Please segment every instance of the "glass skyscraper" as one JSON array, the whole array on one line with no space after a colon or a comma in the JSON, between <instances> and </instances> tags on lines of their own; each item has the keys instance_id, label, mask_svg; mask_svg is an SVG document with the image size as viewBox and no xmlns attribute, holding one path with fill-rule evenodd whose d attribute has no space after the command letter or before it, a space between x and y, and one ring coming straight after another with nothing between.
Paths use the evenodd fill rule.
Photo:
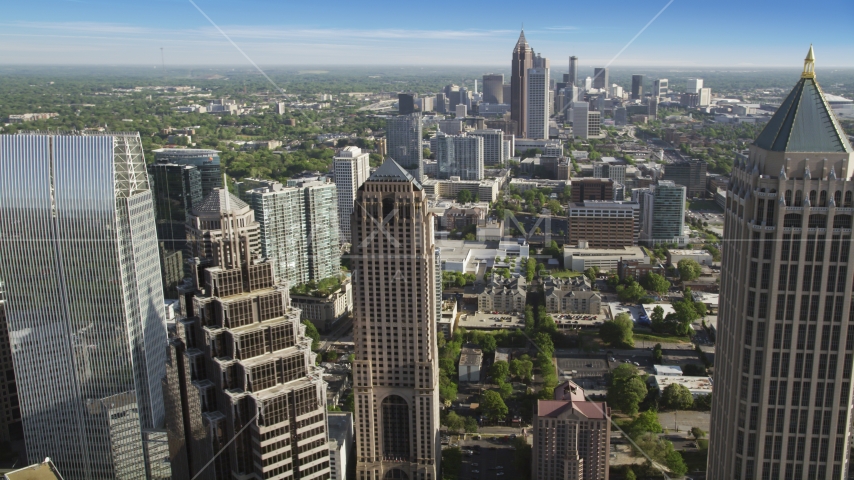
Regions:
<instances>
[{"instance_id":1,"label":"glass skyscraper","mask_svg":"<svg viewBox=\"0 0 854 480\"><path fill-rule=\"evenodd\" d=\"M145 459L153 447L146 440L161 437L164 415L160 380L165 373L166 340L165 317L152 198L139 135L135 133L65 135L38 133L0 136L0 275L5 285L5 308L11 341L28 461L34 464L49 456L67 479L161 478L151 467L165 465L166 457Z\"/></svg>"},{"instance_id":2,"label":"glass skyscraper","mask_svg":"<svg viewBox=\"0 0 854 480\"><path fill-rule=\"evenodd\" d=\"M207 149L162 148L153 151L156 163L169 163L181 165L192 165L197 167L201 175L202 198L206 198L214 188L219 188L223 186L222 172L220 162L219 151Z\"/></svg>"}]
</instances>

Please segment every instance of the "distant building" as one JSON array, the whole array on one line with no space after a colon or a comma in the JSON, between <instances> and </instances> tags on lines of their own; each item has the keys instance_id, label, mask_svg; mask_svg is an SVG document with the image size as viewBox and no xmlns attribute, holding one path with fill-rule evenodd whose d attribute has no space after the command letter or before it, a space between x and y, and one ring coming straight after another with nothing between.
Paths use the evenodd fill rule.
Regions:
<instances>
[{"instance_id":1,"label":"distant building","mask_svg":"<svg viewBox=\"0 0 854 480\"><path fill-rule=\"evenodd\" d=\"M699 94L701 89L703 88L703 79L699 78L690 78L687 80L686 91L688 93L694 93Z\"/></svg>"},{"instance_id":2,"label":"distant building","mask_svg":"<svg viewBox=\"0 0 854 480\"><path fill-rule=\"evenodd\" d=\"M649 189L636 189L632 192L633 200L640 204L642 224L641 241L651 244L662 243L671 243L684 244L687 238L683 237L686 187L677 185L673 181L660 180L657 185Z\"/></svg>"},{"instance_id":3,"label":"distant building","mask_svg":"<svg viewBox=\"0 0 854 480\"><path fill-rule=\"evenodd\" d=\"M665 165L664 170L663 179L671 181L677 185L684 186L688 197L698 197L705 198L707 188L707 162L697 159L691 159Z\"/></svg>"},{"instance_id":4,"label":"distant building","mask_svg":"<svg viewBox=\"0 0 854 480\"><path fill-rule=\"evenodd\" d=\"M476 383L481 381L481 367L483 359L483 354L481 348L463 347L461 352L458 369L458 376L459 382L472 382Z\"/></svg>"},{"instance_id":5,"label":"distant building","mask_svg":"<svg viewBox=\"0 0 854 480\"><path fill-rule=\"evenodd\" d=\"M511 120L516 122L517 129L514 133L517 138L527 138L527 118L528 84L527 82L529 69L533 68L533 59L534 53L532 49L528 44L522 31L513 52L511 67L510 90L511 90L510 101L505 95L504 102L511 104Z\"/></svg>"},{"instance_id":6,"label":"distant building","mask_svg":"<svg viewBox=\"0 0 854 480\"><path fill-rule=\"evenodd\" d=\"M478 300L478 311L487 312L497 311L501 313L523 312L526 304L527 288L526 282L524 277L516 277L506 278L494 273L487 280L487 282L477 294Z\"/></svg>"},{"instance_id":7,"label":"distant building","mask_svg":"<svg viewBox=\"0 0 854 480\"><path fill-rule=\"evenodd\" d=\"M354 421L352 412L329 412L327 415L330 476L330 480L347 480L347 471L352 460L352 455L354 444Z\"/></svg>"},{"instance_id":8,"label":"distant building","mask_svg":"<svg viewBox=\"0 0 854 480\"><path fill-rule=\"evenodd\" d=\"M652 93L653 97L659 98L666 96L669 92L669 84L668 79L657 79L653 81L653 86Z\"/></svg>"},{"instance_id":9,"label":"distant building","mask_svg":"<svg viewBox=\"0 0 854 480\"><path fill-rule=\"evenodd\" d=\"M18 391L14 374L10 375L4 374L0 379L0 405L6 406L0 414L0 442L6 442L22 440L23 436L22 416L17 391ZM5 295L2 281L0 281L0 372L14 372L14 367L12 359L12 349L5 312Z\"/></svg>"},{"instance_id":10,"label":"distant building","mask_svg":"<svg viewBox=\"0 0 854 480\"><path fill-rule=\"evenodd\" d=\"M630 278L639 281L644 277L650 273L655 273L663 276L666 272L666 268L661 264L657 262L647 263L637 260L621 260L617 266L617 274L621 281Z\"/></svg>"},{"instance_id":11,"label":"distant building","mask_svg":"<svg viewBox=\"0 0 854 480\"><path fill-rule=\"evenodd\" d=\"M350 222L357 190L367 179L370 173L369 153L361 151L360 147L349 146L343 148L337 156L333 157L333 168L334 180L338 195L337 201L340 244L350 243L351 239Z\"/></svg>"},{"instance_id":12,"label":"distant building","mask_svg":"<svg viewBox=\"0 0 854 480\"><path fill-rule=\"evenodd\" d=\"M422 166L423 150L421 145L422 137L422 121L420 112L411 114L389 117L386 122L387 136L387 154L410 173L416 180L421 181L423 174Z\"/></svg>"},{"instance_id":13,"label":"distant building","mask_svg":"<svg viewBox=\"0 0 854 480\"><path fill-rule=\"evenodd\" d=\"M644 75L640 74L632 75L632 93L631 98L637 100L643 98L643 91Z\"/></svg>"},{"instance_id":14,"label":"distant building","mask_svg":"<svg viewBox=\"0 0 854 480\"><path fill-rule=\"evenodd\" d=\"M527 83L528 90L527 101L527 133L526 138L533 139L549 139L549 107L550 103L549 98L549 68L545 67L537 67L528 70L527 74L528 78Z\"/></svg>"},{"instance_id":15,"label":"distant building","mask_svg":"<svg viewBox=\"0 0 854 480\"><path fill-rule=\"evenodd\" d=\"M616 126L623 126L627 125L627 112L625 107L616 107L614 110L614 121Z\"/></svg>"},{"instance_id":16,"label":"distant building","mask_svg":"<svg viewBox=\"0 0 854 480\"><path fill-rule=\"evenodd\" d=\"M569 71L567 80L570 85L578 86L578 56L569 56Z\"/></svg>"},{"instance_id":17,"label":"distant building","mask_svg":"<svg viewBox=\"0 0 854 480\"><path fill-rule=\"evenodd\" d=\"M594 75L592 83L592 88L600 89L604 90L610 85L609 78L609 68L594 68Z\"/></svg>"},{"instance_id":18,"label":"distant building","mask_svg":"<svg viewBox=\"0 0 854 480\"><path fill-rule=\"evenodd\" d=\"M441 131L436 134L436 148L435 155L438 165L438 172L437 177L441 179L449 179L453 177L458 177L462 180L482 180L484 173L484 138L477 136L470 136L464 133L460 135L447 135Z\"/></svg>"},{"instance_id":19,"label":"distant building","mask_svg":"<svg viewBox=\"0 0 854 480\"><path fill-rule=\"evenodd\" d=\"M457 301L453 299L449 299L441 302L441 313L437 323L437 332L442 334L447 339L451 338L456 327L457 321Z\"/></svg>"},{"instance_id":20,"label":"distant building","mask_svg":"<svg viewBox=\"0 0 854 480\"><path fill-rule=\"evenodd\" d=\"M500 182L492 179L476 180L462 180L458 177L453 177L447 180L433 179L424 180L422 185L426 195L435 195L442 198L450 198L455 199L461 190L467 190L471 192L478 201L489 202L494 202L498 197L500 189Z\"/></svg>"},{"instance_id":21,"label":"distant building","mask_svg":"<svg viewBox=\"0 0 854 480\"><path fill-rule=\"evenodd\" d=\"M570 313L599 315L601 307L601 297L598 292L593 291L590 281L587 277L581 275L576 277L568 278L546 277L543 281L544 295L546 311L550 313Z\"/></svg>"},{"instance_id":22,"label":"distant building","mask_svg":"<svg viewBox=\"0 0 854 480\"><path fill-rule=\"evenodd\" d=\"M418 111L416 107L416 99L418 95L414 93L398 93L398 110L401 115L408 115L414 113Z\"/></svg>"},{"instance_id":23,"label":"distant building","mask_svg":"<svg viewBox=\"0 0 854 480\"><path fill-rule=\"evenodd\" d=\"M572 103L572 128L573 136L577 138L587 139L589 136L589 103L581 101Z\"/></svg>"},{"instance_id":24,"label":"distant building","mask_svg":"<svg viewBox=\"0 0 854 480\"><path fill-rule=\"evenodd\" d=\"M467 116L468 109L467 105L463 103L460 103L455 106L455 114L456 118L460 118L461 119Z\"/></svg>"},{"instance_id":25,"label":"distant building","mask_svg":"<svg viewBox=\"0 0 854 480\"><path fill-rule=\"evenodd\" d=\"M698 94L698 107L707 107L711 105L711 88L701 88Z\"/></svg>"},{"instance_id":26,"label":"distant building","mask_svg":"<svg viewBox=\"0 0 854 480\"><path fill-rule=\"evenodd\" d=\"M654 97L650 97L648 105L648 113L651 119L657 117L658 111L658 107L659 103L658 97L652 96Z\"/></svg>"},{"instance_id":27,"label":"distant building","mask_svg":"<svg viewBox=\"0 0 854 480\"><path fill-rule=\"evenodd\" d=\"M569 381L555 387L554 400L538 400L533 421L532 478L540 480L607 480L609 476L610 430L610 408L603 402L587 401L583 390L573 382Z\"/></svg>"},{"instance_id":28,"label":"distant building","mask_svg":"<svg viewBox=\"0 0 854 480\"><path fill-rule=\"evenodd\" d=\"M503 104L504 102L503 88L504 84L504 74L485 74L482 76L483 90L483 102L491 104Z\"/></svg>"},{"instance_id":29,"label":"distant building","mask_svg":"<svg viewBox=\"0 0 854 480\"><path fill-rule=\"evenodd\" d=\"M711 265L713 262L713 257L707 250L697 250L669 249L667 252L667 263L673 265L677 265L679 261L687 259L693 260L702 265Z\"/></svg>"},{"instance_id":30,"label":"distant building","mask_svg":"<svg viewBox=\"0 0 854 480\"><path fill-rule=\"evenodd\" d=\"M3 473L0 480L64 480L59 471L53 463L50 458L45 458L43 462Z\"/></svg>"},{"instance_id":31,"label":"distant building","mask_svg":"<svg viewBox=\"0 0 854 480\"><path fill-rule=\"evenodd\" d=\"M699 106L700 97L699 99L699 93L694 93L686 92L681 94L680 99L680 105L687 108L694 108Z\"/></svg>"},{"instance_id":32,"label":"distant building","mask_svg":"<svg viewBox=\"0 0 854 480\"><path fill-rule=\"evenodd\" d=\"M586 242L580 241L577 246L564 245L564 264L565 268L582 272L594 266L599 267L600 271L616 271L618 262L628 260L638 260L648 264L650 261L649 257L641 247L629 246L620 248L604 249L591 248Z\"/></svg>"},{"instance_id":33,"label":"distant building","mask_svg":"<svg viewBox=\"0 0 854 480\"><path fill-rule=\"evenodd\" d=\"M215 150L199 149L161 148L153 151L156 163L168 163L180 165L190 165L194 166L199 170L201 177L201 188L202 198L207 197L214 188L219 188L223 186L222 169L221 171L219 152Z\"/></svg>"},{"instance_id":34,"label":"distant building","mask_svg":"<svg viewBox=\"0 0 854 480\"><path fill-rule=\"evenodd\" d=\"M505 144L504 133L499 129L483 129L471 131L469 135L483 138L483 162L485 166L497 165L502 163L512 157L512 152L505 152Z\"/></svg>"},{"instance_id":35,"label":"distant building","mask_svg":"<svg viewBox=\"0 0 854 480\"><path fill-rule=\"evenodd\" d=\"M627 165L623 164L616 164L612 162L597 162L593 164L593 178L611 178L615 183L625 185L626 183L626 177ZM612 160L614 160L613 157L606 157Z\"/></svg>"},{"instance_id":36,"label":"distant building","mask_svg":"<svg viewBox=\"0 0 854 480\"><path fill-rule=\"evenodd\" d=\"M614 180L607 178L577 178L572 180L571 185L571 202L581 202L589 200L609 201L614 199Z\"/></svg>"},{"instance_id":37,"label":"distant building","mask_svg":"<svg viewBox=\"0 0 854 480\"><path fill-rule=\"evenodd\" d=\"M569 204L567 208L567 245L576 245L583 240L592 248L616 248L637 245L640 233L640 209L638 203L628 202L606 201L587 201Z\"/></svg>"}]
</instances>

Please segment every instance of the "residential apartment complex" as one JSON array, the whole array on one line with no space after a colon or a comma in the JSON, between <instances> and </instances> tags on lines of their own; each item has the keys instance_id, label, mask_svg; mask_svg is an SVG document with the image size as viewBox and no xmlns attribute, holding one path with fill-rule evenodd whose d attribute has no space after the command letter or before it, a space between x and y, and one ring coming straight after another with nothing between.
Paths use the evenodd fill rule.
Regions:
<instances>
[{"instance_id":1,"label":"residential apartment complex","mask_svg":"<svg viewBox=\"0 0 854 480\"><path fill-rule=\"evenodd\" d=\"M527 289L526 281L524 277L516 277L506 278L497 274L492 274L488 279L485 285L477 294L478 300L478 310L484 312L489 312L496 311L501 313L524 312L526 303Z\"/></svg>"},{"instance_id":2,"label":"residential apartment complex","mask_svg":"<svg viewBox=\"0 0 854 480\"><path fill-rule=\"evenodd\" d=\"M333 158L333 166L334 180L338 195L338 217L340 244L349 243L351 238L350 221L354 203L358 189L367 179L370 173L369 153L361 151L360 147L348 146L341 150L337 156Z\"/></svg>"},{"instance_id":3,"label":"residential apartment complex","mask_svg":"<svg viewBox=\"0 0 854 480\"><path fill-rule=\"evenodd\" d=\"M484 138L477 136L470 136L464 133L460 135L447 135L438 131L436 138L436 150L435 154L438 165L438 179L449 179L454 176L462 180L482 180L484 175Z\"/></svg>"},{"instance_id":4,"label":"residential apartment complex","mask_svg":"<svg viewBox=\"0 0 854 480\"><path fill-rule=\"evenodd\" d=\"M662 243L677 243L682 245L685 241L684 232L685 196L686 188L671 181L661 180L656 185L649 188L637 189L632 191L633 200L640 205L642 230L640 235L643 242L651 244Z\"/></svg>"},{"instance_id":5,"label":"residential apartment complex","mask_svg":"<svg viewBox=\"0 0 854 480\"><path fill-rule=\"evenodd\" d=\"M601 307L601 297L598 292L593 291L590 281L584 275L572 278L547 277L543 279L545 304L546 311L550 313L570 313L600 315Z\"/></svg>"},{"instance_id":6,"label":"residential apartment complex","mask_svg":"<svg viewBox=\"0 0 854 480\"><path fill-rule=\"evenodd\" d=\"M527 89L528 87L527 102L527 139L548 139L549 135L549 118L550 108L549 68L546 66L538 66L528 70L527 74L528 78ZM537 61L541 57L537 57Z\"/></svg>"},{"instance_id":7,"label":"residential apartment complex","mask_svg":"<svg viewBox=\"0 0 854 480\"><path fill-rule=\"evenodd\" d=\"M423 151L421 143L422 139L422 118L420 113L411 113L413 114L389 117L386 122L387 151L389 156L405 168L415 178L420 181L423 175Z\"/></svg>"}]
</instances>

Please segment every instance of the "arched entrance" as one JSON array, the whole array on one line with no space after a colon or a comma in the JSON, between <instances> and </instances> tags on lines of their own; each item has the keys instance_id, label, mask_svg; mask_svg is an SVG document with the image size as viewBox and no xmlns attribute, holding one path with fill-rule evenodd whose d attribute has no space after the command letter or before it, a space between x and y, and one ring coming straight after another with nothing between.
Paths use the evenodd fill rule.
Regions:
<instances>
[{"instance_id":1,"label":"arched entrance","mask_svg":"<svg viewBox=\"0 0 854 480\"><path fill-rule=\"evenodd\" d=\"M383 446L383 458L388 461L409 461L411 452L410 447L410 434L409 405L403 398L397 395L389 395L381 403ZM397 478L386 476L386 478Z\"/></svg>"}]
</instances>

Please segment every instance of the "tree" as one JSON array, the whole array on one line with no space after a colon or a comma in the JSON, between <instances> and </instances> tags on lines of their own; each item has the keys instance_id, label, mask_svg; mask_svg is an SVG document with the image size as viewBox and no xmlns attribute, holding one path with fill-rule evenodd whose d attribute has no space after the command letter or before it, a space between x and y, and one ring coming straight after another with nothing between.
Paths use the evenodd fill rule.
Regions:
<instances>
[{"instance_id":1,"label":"tree","mask_svg":"<svg viewBox=\"0 0 854 480\"><path fill-rule=\"evenodd\" d=\"M509 366L508 362L504 361L496 361L490 368L490 375L492 378L494 383L503 383L506 379L509 374Z\"/></svg>"},{"instance_id":2,"label":"tree","mask_svg":"<svg viewBox=\"0 0 854 480\"><path fill-rule=\"evenodd\" d=\"M637 480L637 477L634 471L630 466L627 471L625 476L625 480Z\"/></svg>"},{"instance_id":3,"label":"tree","mask_svg":"<svg viewBox=\"0 0 854 480\"><path fill-rule=\"evenodd\" d=\"M502 398L506 400L512 396L513 392L512 384L506 383L502 381L497 383L498 388L497 389Z\"/></svg>"},{"instance_id":4,"label":"tree","mask_svg":"<svg viewBox=\"0 0 854 480\"><path fill-rule=\"evenodd\" d=\"M696 410L701 411L709 411L711 408L712 397L711 394L707 394L703 395L699 395L694 401L693 405Z\"/></svg>"},{"instance_id":5,"label":"tree","mask_svg":"<svg viewBox=\"0 0 854 480\"><path fill-rule=\"evenodd\" d=\"M464 418L459 416L456 412L451 411L447 414L443 423L448 429L452 433L459 433L464 431L465 426L465 422Z\"/></svg>"},{"instance_id":6,"label":"tree","mask_svg":"<svg viewBox=\"0 0 854 480\"><path fill-rule=\"evenodd\" d=\"M671 450L666 454L664 463L667 467L673 474L677 476L681 476L687 473L688 469L684 462L682 455L678 452L672 449L672 443L671 446Z\"/></svg>"},{"instance_id":7,"label":"tree","mask_svg":"<svg viewBox=\"0 0 854 480\"><path fill-rule=\"evenodd\" d=\"M320 335L317 329L314 324L307 320L302 320L302 324L306 326L306 336L312 339L312 350L317 350L320 345Z\"/></svg>"},{"instance_id":8,"label":"tree","mask_svg":"<svg viewBox=\"0 0 854 480\"><path fill-rule=\"evenodd\" d=\"M355 412L355 404L354 395L352 391L346 396L344 401L344 405L343 409L344 411Z\"/></svg>"},{"instance_id":9,"label":"tree","mask_svg":"<svg viewBox=\"0 0 854 480\"><path fill-rule=\"evenodd\" d=\"M490 390L483 393L479 407L483 415L492 421L496 421L500 419L504 419L508 413L508 409L501 396L498 392Z\"/></svg>"},{"instance_id":10,"label":"tree","mask_svg":"<svg viewBox=\"0 0 854 480\"><path fill-rule=\"evenodd\" d=\"M527 360L513 359L509 364L510 373L515 377L519 379L524 382L529 382L532 376L533 364L531 361Z\"/></svg>"},{"instance_id":11,"label":"tree","mask_svg":"<svg viewBox=\"0 0 854 480\"><path fill-rule=\"evenodd\" d=\"M642 278L642 285L648 290L661 294L668 292L672 284L661 275L651 272Z\"/></svg>"},{"instance_id":12,"label":"tree","mask_svg":"<svg viewBox=\"0 0 854 480\"><path fill-rule=\"evenodd\" d=\"M663 360L663 353L661 344L659 343L654 346L653 351L653 360L655 364L661 364Z\"/></svg>"},{"instance_id":13,"label":"tree","mask_svg":"<svg viewBox=\"0 0 854 480\"><path fill-rule=\"evenodd\" d=\"M497 347L497 343L495 337L492 335L486 334L480 338L478 343L484 353L490 353L494 352Z\"/></svg>"},{"instance_id":14,"label":"tree","mask_svg":"<svg viewBox=\"0 0 854 480\"><path fill-rule=\"evenodd\" d=\"M325 352L324 356L324 360L327 362L332 362L336 361L338 357L338 353L334 350L329 350Z\"/></svg>"},{"instance_id":15,"label":"tree","mask_svg":"<svg viewBox=\"0 0 854 480\"><path fill-rule=\"evenodd\" d=\"M706 376L707 374L706 368L704 366L696 364L687 364L682 366L683 376Z\"/></svg>"},{"instance_id":16,"label":"tree","mask_svg":"<svg viewBox=\"0 0 854 480\"><path fill-rule=\"evenodd\" d=\"M526 268L526 278L527 282L532 282L534 278L536 271L536 259L529 257L525 266Z\"/></svg>"},{"instance_id":17,"label":"tree","mask_svg":"<svg viewBox=\"0 0 854 480\"><path fill-rule=\"evenodd\" d=\"M478 425L476 420L472 417L465 417L465 432L468 433L476 433L478 430Z\"/></svg>"},{"instance_id":18,"label":"tree","mask_svg":"<svg viewBox=\"0 0 854 480\"><path fill-rule=\"evenodd\" d=\"M691 433L697 441L701 438L705 437L706 434L707 433L698 427L691 427Z\"/></svg>"},{"instance_id":19,"label":"tree","mask_svg":"<svg viewBox=\"0 0 854 480\"><path fill-rule=\"evenodd\" d=\"M699 277L702 271L702 268L699 263L692 259L684 259L677 262L677 267L682 281L691 281Z\"/></svg>"},{"instance_id":20,"label":"tree","mask_svg":"<svg viewBox=\"0 0 854 480\"><path fill-rule=\"evenodd\" d=\"M683 385L674 383L665 387L662 393L662 403L665 408L677 410L683 410L691 408L693 404L693 397L690 391Z\"/></svg>"},{"instance_id":21,"label":"tree","mask_svg":"<svg viewBox=\"0 0 854 480\"><path fill-rule=\"evenodd\" d=\"M590 280L591 284L595 283L596 281L597 276L599 272L599 268L598 266L594 266L589 268L584 271L584 275Z\"/></svg>"},{"instance_id":22,"label":"tree","mask_svg":"<svg viewBox=\"0 0 854 480\"><path fill-rule=\"evenodd\" d=\"M647 394L647 388L645 383L638 374L637 368L629 364L622 364L612 371L612 380L607 392L607 401L609 405L620 410L624 413L630 415L635 415L638 410L638 406Z\"/></svg>"},{"instance_id":23,"label":"tree","mask_svg":"<svg viewBox=\"0 0 854 480\"><path fill-rule=\"evenodd\" d=\"M464 190L459 191L457 198L458 203L464 204L469 203L473 200L473 196L471 192L468 190Z\"/></svg>"},{"instance_id":24,"label":"tree","mask_svg":"<svg viewBox=\"0 0 854 480\"><path fill-rule=\"evenodd\" d=\"M541 353L541 355L544 355L550 360L554 353L554 344L550 335L542 332L537 334L534 338L534 342L537 347Z\"/></svg>"},{"instance_id":25,"label":"tree","mask_svg":"<svg viewBox=\"0 0 854 480\"><path fill-rule=\"evenodd\" d=\"M442 457L442 472L444 478L453 479L457 479L462 468L462 453L460 448L456 447L452 447L450 448L442 449L441 453Z\"/></svg>"},{"instance_id":26,"label":"tree","mask_svg":"<svg viewBox=\"0 0 854 480\"><path fill-rule=\"evenodd\" d=\"M616 286L617 293L620 300L626 302L635 302L647 294L646 292L640 284L635 281L630 279L626 284Z\"/></svg>"},{"instance_id":27,"label":"tree","mask_svg":"<svg viewBox=\"0 0 854 480\"><path fill-rule=\"evenodd\" d=\"M663 429L659 421L657 413L653 410L649 410L641 413L632 421L627 428L629 434L633 439L647 433L662 433Z\"/></svg>"},{"instance_id":28,"label":"tree","mask_svg":"<svg viewBox=\"0 0 854 480\"><path fill-rule=\"evenodd\" d=\"M432 154L432 153L429 148L423 148L423 158L431 158Z\"/></svg>"},{"instance_id":29,"label":"tree","mask_svg":"<svg viewBox=\"0 0 854 480\"><path fill-rule=\"evenodd\" d=\"M600 335L602 340L614 346L619 346L627 348L633 348L633 322L627 313L619 313L613 320L605 321L600 328Z\"/></svg>"},{"instance_id":30,"label":"tree","mask_svg":"<svg viewBox=\"0 0 854 480\"><path fill-rule=\"evenodd\" d=\"M439 384L439 388L440 398L445 402L453 402L456 398L458 390L457 384L450 380L450 379L444 370L440 371Z\"/></svg>"}]
</instances>

